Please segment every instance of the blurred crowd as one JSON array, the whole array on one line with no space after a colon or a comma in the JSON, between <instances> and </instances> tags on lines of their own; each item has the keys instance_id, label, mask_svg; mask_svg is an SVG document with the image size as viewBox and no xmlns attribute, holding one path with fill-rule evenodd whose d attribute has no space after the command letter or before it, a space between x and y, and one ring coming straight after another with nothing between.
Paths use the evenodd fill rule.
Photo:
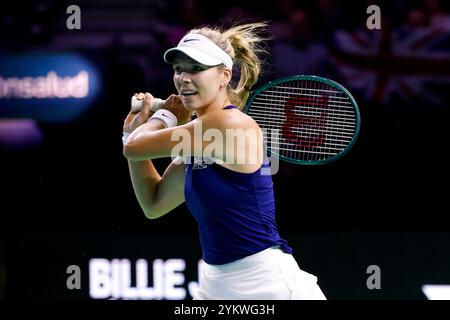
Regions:
<instances>
[{"instance_id":1,"label":"blurred crowd","mask_svg":"<svg viewBox=\"0 0 450 320\"><path fill-rule=\"evenodd\" d=\"M185 32L200 25L215 24L225 27L237 22L270 21L269 35L273 40L269 42L271 57L268 61L267 78L297 74L313 74L336 77L336 62L330 59L330 47L342 48L345 37L337 37L337 32L342 31L349 33L360 32L366 33L365 37L360 35L355 40L357 45L367 48L376 44L368 42L366 38L372 38L372 34L382 31L367 30L366 22L370 14L365 11L371 5L379 5L381 14L381 26L385 33L395 30L395 36L405 37L415 33L419 34L425 30L430 30L416 47L408 50L420 50L432 38L447 35L444 50L448 50L450 27L449 3L441 0L388 1L310 0L301 1L297 0L248 0L217 2L206 0L181 0L165 1L159 0L103 1L77 1L81 11L81 31L68 31L65 23L68 15L65 11L69 3L45 1L37 1L32 5L24 7L20 3L3 5L0 26L2 46L12 50L27 50L35 48L84 50L82 49L110 51L105 58L120 59L125 63L129 61L141 70L148 86L164 93L171 84L169 72L162 62L162 53L169 47L175 45Z\"/></svg>"}]
</instances>

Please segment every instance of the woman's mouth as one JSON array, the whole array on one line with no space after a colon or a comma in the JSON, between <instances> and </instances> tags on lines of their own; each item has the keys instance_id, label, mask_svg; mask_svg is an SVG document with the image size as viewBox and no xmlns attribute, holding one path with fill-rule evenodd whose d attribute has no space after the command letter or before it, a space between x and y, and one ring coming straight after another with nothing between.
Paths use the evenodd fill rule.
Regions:
<instances>
[{"instance_id":1,"label":"woman's mouth","mask_svg":"<svg viewBox=\"0 0 450 320\"><path fill-rule=\"evenodd\" d=\"M182 92L181 90L181 95L184 97L188 97L193 96L197 94L198 94L198 92L193 90L183 90Z\"/></svg>"}]
</instances>

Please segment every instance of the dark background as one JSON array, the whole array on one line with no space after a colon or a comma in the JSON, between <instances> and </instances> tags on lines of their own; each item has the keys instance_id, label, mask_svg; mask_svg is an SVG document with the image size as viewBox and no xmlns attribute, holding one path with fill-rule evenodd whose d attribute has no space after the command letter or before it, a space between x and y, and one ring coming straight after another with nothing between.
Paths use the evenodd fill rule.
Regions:
<instances>
[{"instance_id":1,"label":"dark background","mask_svg":"<svg viewBox=\"0 0 450 320\"><path fill-rule=\"evenodd\" d=\"M359 104L362 120L361 133L352 151L337 162L323 166L309 167L281 163L279 172L274 177L278 224L281 232L296 248L308 244L296 253L298 260L308 261L309 271L324 279L324 291L331 298L354 299L366 291L366 298L425 298L419 291L398 284L394 292L383 291L370 295L357 275L341 284L327 266L335 264L338 270L354 270L345 251L346 246L361 246L349 256L360 255L360 276L365 279L365 266L381 261L394 280L403 270L393 248L388 244L406 236L418 246L419 250L403 247L407 260L418 254L412 264L421 271L404 280L420 282L437 269L436 283L448 283L450 266L444 250L436 250L436 265L428 265L426 255L429 250L450 244L450 228L446 221L449 170L448 166L450 55L450 16L446 1L279 1L228 1L222 4L204 0L154 1L85 1L63 2L39 1L25 5L18 2L0 5L1 55L15 55L31 52L77 52L91 61L99 71L102 83L99 96L79 118L66 122L35 121L43 137L38 141L9 141L7 130L0 130L0 154L1 199L0 212L0 298L63 298L72 294L62 289L49 294L45 289L59 286L36 270L50 270L56 260L52 244L64 253L64 261L79 258L79 251L67 252L67 243L87 236L110 239L114 244L127 235L155 236L197 237L197 226L184 204L160 220L148 221L142 214L132 191L126 160L122 155L122 123L129 109L130 96L137 91L147 91L162 98L174 92L171 68L162 61L163 52L175 44L188 29L203 24L230 25L231 21L269 21L272 40L267 44L272 57L266 57L266 70L258 84L289 74L313 74L337 80L352 92ZM382 30L368 30L366 8L372 4L381 6ZM81 30L68 30L66 9L72 3L81 8ZM368 236L374 244L379 240L375 262L370 262L370 253L361 254ZM116 255L126 254L128 246L140 245L151 250L150 240L125 242ZM22 290L28 287L24 274L42 282L39 290ZM330 249L337 239L344 239L345 247ZM164 159L154 162L162 171L169 161ZM335 256L322 264L319 257L331 254ZM171 253L183 250L175 245L166 247ZM2 118L14 119L14 114Z\"/></svg>"}]
</instances>

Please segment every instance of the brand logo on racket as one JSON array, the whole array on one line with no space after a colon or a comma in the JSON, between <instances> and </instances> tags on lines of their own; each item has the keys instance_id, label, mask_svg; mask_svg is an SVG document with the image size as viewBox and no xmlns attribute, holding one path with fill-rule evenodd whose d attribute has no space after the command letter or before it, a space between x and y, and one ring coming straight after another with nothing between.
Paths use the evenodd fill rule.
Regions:
<instances>
[{"instance_id":1,"label":"brand logo on racket","mask_svg":"<svg viewBox=\"0 0 450 320\"><path fill-rule=\"evenodd\" d=\"M302 148L310 149L324 145L325 141L325 134L322 132L325 126L326 114L323 110L318 110L318 108L326 108L328 105L328 96L312 97L304 95L296 95L291 97L286 101L285 106L286 121L284 123L282 129L282 137L290 143L294 143L297 147ZM295 131L295 127L303 129L303 135L298 135Z\"/></svg>"}]
</instances>

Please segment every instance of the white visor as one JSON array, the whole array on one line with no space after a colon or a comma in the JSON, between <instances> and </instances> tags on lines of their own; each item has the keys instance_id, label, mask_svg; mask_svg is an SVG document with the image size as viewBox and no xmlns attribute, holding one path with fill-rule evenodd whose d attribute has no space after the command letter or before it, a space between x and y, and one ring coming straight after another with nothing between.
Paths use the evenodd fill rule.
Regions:
<instances>
[{"instance_id":1,"label":"white visor","mask_svg":"<svg viewBox=\"0 0 450 320\"><path fill-rule=\"evenodd\" d=\"M175 48L172 48L166 51L164 55L164 60L168 63L173 64L176 53L181 52L185 54L194 60L206 66L214 66L222 64L227 68L232 68L233 62L231 58L227 53L208 38L200 34L190 33L183 37Z\"/></svg>"}]
</instances>

